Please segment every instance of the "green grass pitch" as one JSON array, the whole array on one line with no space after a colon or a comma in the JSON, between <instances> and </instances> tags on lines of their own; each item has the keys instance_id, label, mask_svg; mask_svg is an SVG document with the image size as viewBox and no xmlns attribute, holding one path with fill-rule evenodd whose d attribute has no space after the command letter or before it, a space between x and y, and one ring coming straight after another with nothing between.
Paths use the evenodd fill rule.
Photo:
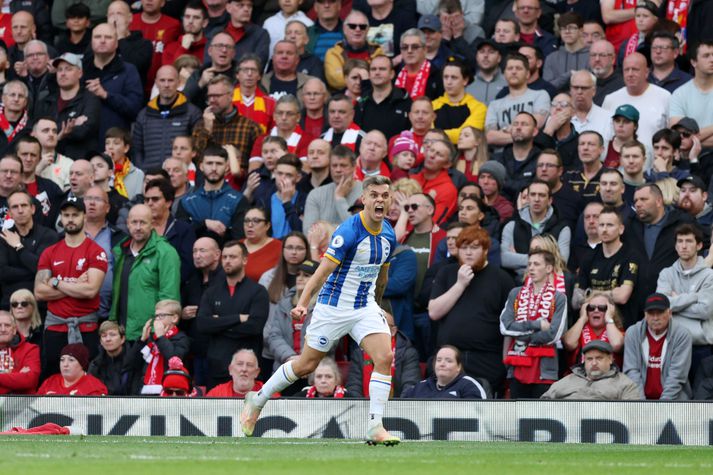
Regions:
<instances>
[{"instance_id":1,"label":"green grass pitch","mask_svg":"<svg viewBox=\"0 0 713 475\"><path fill-rule=\"evenodd\" d=\"M649 475L713 474L713 453L709 447L643 446L576 444L453 442L407 442L395 447L370 447L359 441L326 439L263 439L184 437L126 437L92 436L87 437L5 436L0 439L0 473L21 475L50 474L134 475L148 473L155 475L243 474L258 475L284 473L291 475L342 475L395 474L399 475L512 474L518 475L641 474Z\"/></svg>"}]
</instances>

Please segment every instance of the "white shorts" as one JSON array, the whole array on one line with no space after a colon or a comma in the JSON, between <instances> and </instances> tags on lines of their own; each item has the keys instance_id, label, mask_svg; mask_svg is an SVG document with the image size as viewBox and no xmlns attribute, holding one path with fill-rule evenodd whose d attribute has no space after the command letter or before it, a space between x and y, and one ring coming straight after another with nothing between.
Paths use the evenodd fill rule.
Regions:
<instances>
[{"instance_id":1,"label":"white shorts","mask_svg":"<svg viewBox=\"0 0 713 475\"><path fill-rule=\"evenodd\" d=\"M359 345L363 338L370 334L379 333L390 334L389 326L380 307L375 303L371 303L361 309L343 309L323 304L317 303L314 308L305 339L308 346L321 352L328 352L340 338L348 333Z\"/></svg>"}]
</instances>

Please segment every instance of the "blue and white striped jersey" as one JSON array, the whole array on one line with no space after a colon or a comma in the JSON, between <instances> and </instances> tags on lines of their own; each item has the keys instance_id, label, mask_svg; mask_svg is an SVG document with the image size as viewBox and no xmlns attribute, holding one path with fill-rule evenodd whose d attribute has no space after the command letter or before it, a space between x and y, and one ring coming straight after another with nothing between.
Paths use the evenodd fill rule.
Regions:
<instances>
[{"instance_id":1,"label":"blue and white striped jersey","mask_svg":"<svg viewBox=\"0 0 713 475\"><path fill-rule=\"evenodd\" d=\"M335 230L325 256L339 265L327 279L318 297L318 303L344 309L356 309L365 307L370 302L374 302L374 294L375 284L382 265L388 265L392 254L397 244L394 230L388 221L384 221L379 232L367 228L362 217L362 212L346 220Z\"/></svg>"}]
</instances>

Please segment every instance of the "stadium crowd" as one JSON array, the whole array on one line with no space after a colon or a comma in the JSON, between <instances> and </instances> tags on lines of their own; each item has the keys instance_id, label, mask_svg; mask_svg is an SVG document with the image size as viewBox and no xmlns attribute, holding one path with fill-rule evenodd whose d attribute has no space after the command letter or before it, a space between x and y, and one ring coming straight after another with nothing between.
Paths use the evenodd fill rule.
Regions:
<instances>
[{"instance_id":1,"label":"stadium crowd","mask_svg":"<svg viewBox=\"0 0 713 475\"><path fill-rule=\"evenodd\" d=\"M391 178L394 199L387 216L397 236L383 302L392 334L394 397L437 398L713 399L713 256L711 244L713 169L713 44L704 31L713 16L713 1L658 0L206 0L4 0L0 12L0 394L133 395L240 397L261 387L274 369L300 354L311 316L298 322L289 315L341 222L361 209L362 180L379 174ZM362 349L346 342L335 347L312 375L274 396L366 397L374 362Z\"/></svg>"}]
</instances>

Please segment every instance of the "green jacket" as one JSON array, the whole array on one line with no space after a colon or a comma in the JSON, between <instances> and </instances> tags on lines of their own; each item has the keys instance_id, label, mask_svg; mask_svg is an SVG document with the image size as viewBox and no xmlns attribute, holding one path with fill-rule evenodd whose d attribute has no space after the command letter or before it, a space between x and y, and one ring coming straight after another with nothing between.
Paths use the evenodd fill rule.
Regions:
<instances>
[{"instance_id":1,"label":"green jacket","mask_svg":"<svg viewBox=\"0 0 713 475\"><path fill-rule=\"evenodd\" d=\"M153 230L151 236L134 261L130 273L128 284L128 293L126 331L126 339L130 341L137 340L141 337L144 324L153 317L156 303L162 300L171 299L180 301L180 260L176 251L170 243ZM109 320L118 320L118 309L121 292L121 278L125 257L124 250L129 244L131 240L129 236L113 248L114 261L112 293L113 297Z\"/></svg>"}]
</instances>

